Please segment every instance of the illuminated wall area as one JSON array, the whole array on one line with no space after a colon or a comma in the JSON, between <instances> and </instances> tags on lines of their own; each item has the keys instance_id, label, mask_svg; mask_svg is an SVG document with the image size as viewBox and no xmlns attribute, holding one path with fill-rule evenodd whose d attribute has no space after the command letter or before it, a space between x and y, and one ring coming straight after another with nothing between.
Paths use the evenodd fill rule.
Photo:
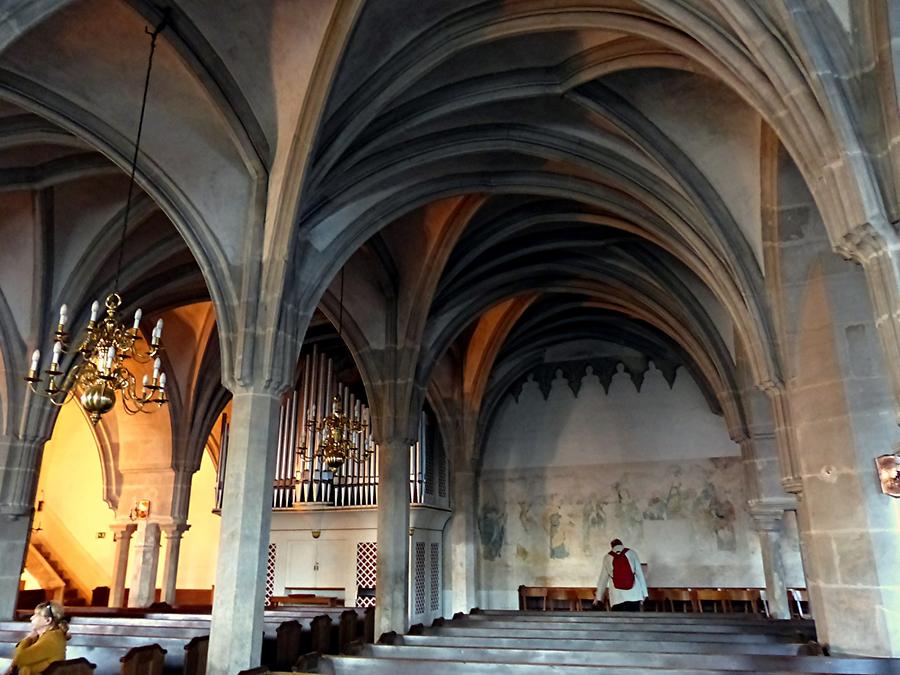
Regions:
<instances>
[{"instance_id":1,"label":"illuminated wall area","mask_svg":"<svg viewBox=\"0 0 900 675\"><path fill-rule=\"evenodd\" d=\"M53 597L62 577L67 577L83 601L90 602L92 588L111 585L114 562L115 544L111 526L118 518L105 498L118 499L114 489L106 485L99 446L91 427L79 404L74 399L61 408L51 439L45 446L37 490L36 509L26 567L22 577L25 589L43 588ZM214 514L216 469L208 453L204 452L200 468L193 476L188 521L191 527L183 536L179 561L178 588L207 589L213 587L219 534L219 516ZM106 469L111 475L115 472L119 452L126 451L113 445ZM161 587L167 539L163 535L158 570L157 586ZM119 474L115 484L121 489L122 478ZM164 521L167 514L153 514ZM133 550L128 568L134 564Z\"/></svg>"},{"instance_id":2,"label":"illuminated wall area","mask_svg":"<svg viewBox=\"0 0 900 675\"><path fill-rule=\"evenodd\" d=\"M204 452L199 470L193 475L188 521L190 528L184 535L182 540L178 571L178 587L189 589L208 589L214 585L215 571L219 542L220 516L213 513L215 503L216 469L208 452ZM162 583L160 577L157 584ZM165 555L164 549L160 556Z\"/></svg>"}]
</instances>

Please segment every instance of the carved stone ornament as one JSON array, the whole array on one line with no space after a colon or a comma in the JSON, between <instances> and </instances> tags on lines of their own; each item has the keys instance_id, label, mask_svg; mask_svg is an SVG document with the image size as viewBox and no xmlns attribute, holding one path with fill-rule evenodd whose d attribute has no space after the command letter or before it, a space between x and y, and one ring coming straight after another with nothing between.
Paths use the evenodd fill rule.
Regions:
<instances>
[{"instance_id":1,"label":"carved stone ornament","mask_svg":"<svg viewBox=\"0 0 900 675\"><path fill-rule=\"evenodd\" d=\"M900 453L880 456L875 459L877 469L882 491L885 494L895 498L900 498Z\"/></svg>"}]
</instances>

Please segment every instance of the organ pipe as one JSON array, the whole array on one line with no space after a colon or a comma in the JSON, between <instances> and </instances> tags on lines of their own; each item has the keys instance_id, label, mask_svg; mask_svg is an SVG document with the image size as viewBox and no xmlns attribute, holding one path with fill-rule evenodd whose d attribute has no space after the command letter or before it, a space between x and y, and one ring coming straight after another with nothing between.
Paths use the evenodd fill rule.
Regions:
<instances>
[{"instance_id":1,"label":"organ pipe","mask_svg":"<svg viewBox=\"0 0 900 675\"><path fill-rule=\"evenodd\" d=\"M367 405L357 399L347 386L336 380L332 359L315 347L301 358L301 371L297 388L285 396L279 417L279 430L276 448L273 500L273 509L289 509L298 504L311 504L347 507L376 505L378 497L378 456L380 451L372 436L370 411ZM332 413L333 395L338 395L346 413L361 421L362 431L350 432L348 437L361 461L347 461L336 475L331 476L318 451L322 436L311 428L310 423ZM420 417L417 440L409 449L409 487L411 504L420 504L425 502L426 450L427 436L426 415L423 410ZM224 482L228 429L227 417L222 420L222 447L217 478L216 503L220 507Z\"/></svg>"}]
</instances>

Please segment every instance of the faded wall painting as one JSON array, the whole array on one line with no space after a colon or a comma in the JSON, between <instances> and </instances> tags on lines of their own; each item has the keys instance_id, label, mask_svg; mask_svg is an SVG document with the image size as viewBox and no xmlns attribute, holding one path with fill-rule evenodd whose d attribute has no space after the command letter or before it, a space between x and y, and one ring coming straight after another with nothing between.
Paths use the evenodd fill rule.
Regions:
<instances>
[{"instance_id":1,"label":"faded wall painting","mask_svg":"<svg viewBox=\"0 0 900 675\"><path fill-rule=\"evenodd\" d=\"M618 537L635 549L649 566L648 583L658 586L755 586L764 584L757 537L746 509L741 462L731 457L688 461L566 467L483 472L479 487L483 506L478 518L481 534L480 587L492 598L491 607L512 606L517 585L591 585L596 583L600 562L611 538Z\"/></svg>"},{"instance_id":2,"label":"faded wall painting","mask_svg":"<svg viewBox=\"0 0 900 675\"><path fill-rule=\"evenodd\" d=\"M713 413L690 375L681 369L667 373L648 363L644 370L610 368L605 374L590 368L565 373L548 366L545 378L525 378L518 390L508 397L490 428L481 467L478 521L480 533L479 583L484 607L515 607L517 585L591 585L596 583L600 562L614 536L636 549L649 567L648 583L657 586L760 586L764 584L758 539L747 510L740 448L730 440L722 417Z\"/></svg>"}]
</instances>

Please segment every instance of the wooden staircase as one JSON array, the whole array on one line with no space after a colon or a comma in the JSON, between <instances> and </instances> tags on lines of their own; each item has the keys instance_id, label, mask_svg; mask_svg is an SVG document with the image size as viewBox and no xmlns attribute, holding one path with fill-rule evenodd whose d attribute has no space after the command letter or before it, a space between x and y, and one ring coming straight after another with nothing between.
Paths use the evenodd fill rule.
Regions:
<instances>
[{"instance_id":1,"label":"wooden staircase","mask_svg":"<svg viewBox=\"0 0 900 675\"><path fill-rule=\"evenodd\" d=\"M89 604L89 600L84 590L79 588L72 580L65 567L50 551L45 542L32 538L30 545L29 557L35 554L45 566L51 570L62 586L62 597L52 597L55 601L60 602L68 607L75 606L85 606ZM39 576L35 575L39 582L44 585L43 581ZM58 587L50 587L54 592ZM59 595L52 592L47 595Z\"/></svg>"}]
</instances>

